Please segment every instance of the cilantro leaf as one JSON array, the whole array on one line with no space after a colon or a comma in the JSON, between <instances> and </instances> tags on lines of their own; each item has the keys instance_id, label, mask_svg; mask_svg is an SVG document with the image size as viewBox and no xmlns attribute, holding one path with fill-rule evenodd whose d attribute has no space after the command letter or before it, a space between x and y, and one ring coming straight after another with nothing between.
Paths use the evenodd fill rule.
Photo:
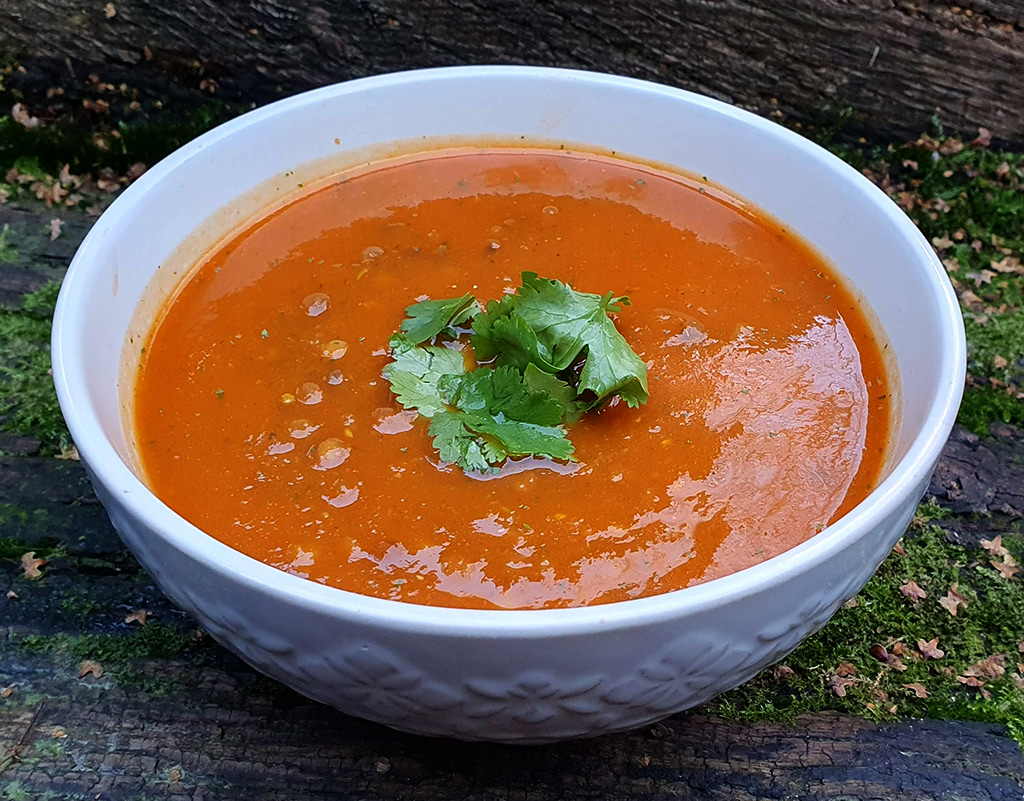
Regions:
<instances>
[{"instance_id":1,"label":"cilantro leaf","mask_svg":"<svg viewBox=\"0 0 1024 801\"><path fill-rule=\"evenodd\" d=\"M542 391L531 390L520 373L512 367L503 366L493 369L481 368L461 376L449 376L442 380L441 388L451 403L464 412L477 412L492 416L502 414L509 419L544 426L555 426L561 422L564 409L558 401Z\"/></svg>"},{"instance_id":2,"label":"cilantro leaf","mask_svg":"<svg viewBox=\"0 0 1024 801\"><path fill-rule=\"evenodd\" d=\"M407 340L414 345L430 340L446 329L459 325L470 319L480 308L474 297L468 293L459 298L421 301L406 307L407 317L400 326Z\"/></svg>"},{"instance_id":3,"label":"cilantro leaf","mask_svg":"<svg viewBox=\"0 0 1024 801\"><path fill-rule=\"evenodd\" d=\"M457 464L466 470L488 471L511 456L537 455L566 460L573 454L573 446L560 424L564 410L558 401L545 393L530 389L521 373L511 367L505 366L494 369L482 368L465 374L443 376L438 383L439 394L451 407L434 415L430 431L442 459Z\"/></svg>"},{"instance_id":4,"label":"cilantro leaf","mask_svg":"<svg viewBox=\"0 0 1024 801\"><path fill-rule=\"evenodd\" d=\"M466 471L490 472L494 466L505 458L504 454L493 450L475 433L466 428L463 414L443 411L434 416L430 423L429 432L442 460L459 466Z\"/></svg>"},{"instance_id":5,"label":"cilantro leaf","mask_svg":"<svg viewBox=\"0 0 1024 801\"><path fill-rule=\"evenodd\" d=\"M535 392L540 392L547 395L562 407L562 417L565 422L571 423L578 422L584 411L581 404L576 399L576 391L571 385L555 376L542 370L531 362L526 366L523 377L528 388Z\"/></svg>"},{"instance_id":6,"label":"cilantro leaf","mask_svg":"<svg viewBox=\"0 0 1024 801\"><path fill-rule=\"evenodd\" d=\"M576 393L593 392L595 405L611 395L619 394L628 405L634 407L647 402L648 396L646 365L632 349L608 315L619 311L630 302L627 297L616 297L610 292L603 296L577 291L557 280L540 278L536 273L524 272L519 292L488 304L486 310L474 318L472 342L478 354L485 358L497 358L497 363L511 365L523 370L531 363L546 373L557 373L568 369L582 355L586 355Z\"/></svg>"},{"instance_id":7,"label":"cilantro leaf","mask_svg":"<svg viewBox=\"0 0 1024 801\"><path fill-rule=\"evenodd\" d=\"M615 297L609 292L603 296L574 290L558 280L540 278L536 273L524 272L516 311L536 333L543 354L550 354L548 361L561 370L569 366L580 353L579 343L586 347L586 357L577 390L579 394L589 390L595 394L598 401L618 393L631 408L647 402L648 396L646 365L632 349L607 314L621 311L622 306L630 304L627 296Z\"/></svg>"},{"instance_id":8,"label":"cilantro leaf","mask_svg":"<svg viewBox=\"0 0 1024 801\"><path fill-rule=\"evenodd\" d=\"M632 407L648 401L647 366L631 348L610 317L630 301L625 297L578 292L564 283L524 271L518 292L482 306L469 294L454 299L421 301L408 307L401 331L390 339L393 360L382 372L402 405L432 419L429 430L441 459L469 471L492 472L509 457L532 455L571 460L574 449L561 423L578 421L584 412L616 394ZM472 319L471 339L480 368L467 372L462 354L450 348L422 345L444 331L456 337L461 332L452 329Z\"/></svg>"},{"instance_id":9,"label":"cilantro leaf","mask_svg":"<svg viewBox=\"0 0 1024 801\"><path fill-rule=\"evenodd\" d=\"M514 295L504 295L498 300L487 301L485 308L475 316L473 320L471 341L475 351L477 359L482 362L489 362L502 354L504 341L506 334L500 330L496 330L495 326L511 319L515 303Z\"/></svg>"},{"instance_id":10,"label":"cilantro leaf","mask_svg":"<svg viewBox=\"0 0 1024 801\"><path fill-rule=\"evenodd\" d=\"M587 335L587 358L582 371L578 388L580 394L590 390L597 398L591 406L596 405L606 398L617 394L629 407L635 408L648 402L647 365L633 350L609 318L605 318L609 324L596 326Z\"/></svg>"},{"instance_id":11,"label":"cilantro leaf","mask_svg":"<svg viewBox=\"0 0 1024 801\"><path fill-rule=\"evenodd\" d=\"M462 353L448 348L437 346L418 347L401 335L395 335L390 339L393 361L383 369L383 377L391 383L392 391L405 408L418 410L426 418L446 409L438 387L439 382L447 376L465 374L465 365Z\"/></svg>"},{"instance_id":12,"label":"cilantro leaf","mask_svg":"<svg viewBox=\"0 0 1024 801\"><path fill-rule=\"evenodd\" d=\"M574 451L574 447L561 426L544 426L506 418L501 412L494 416L479 413L468 413L463 416L464 425L477 433L493 439L506 456L524 456L528 455L545 456L562 460L570 459Z\"/></svg>"},{"instance_id":13,"label":"cilantro leaf","mask_svg":"<svg viewBox=\"0 0 1024 801\"><path fill-rule=\"evenodd\" d=\"M547 456L558 459L569 459L573 452L572 444L561 427L548 427L506 419L502 414L492 416L481 413L468 413L457 411L443 411L432 417L429 432L442 460L456 465L467 471L494 472L496 467L510 457L532 455Z\"/></svg>"},{"instance_id":14,"label":"cilantro leaf","mask_svg":"<svg viewBox=\"0 0 1024 801\"><path fill-rule=\"evenodd\" d=\"M550 362L542 352L536 333L523 318L516 313L514 296L507 296L500 302L490 302L485 311L474 318L472 342L478 359L512 366L523 371L532 363L547 372L554 373L562 369Z\"/></svg>"}]
</instances>

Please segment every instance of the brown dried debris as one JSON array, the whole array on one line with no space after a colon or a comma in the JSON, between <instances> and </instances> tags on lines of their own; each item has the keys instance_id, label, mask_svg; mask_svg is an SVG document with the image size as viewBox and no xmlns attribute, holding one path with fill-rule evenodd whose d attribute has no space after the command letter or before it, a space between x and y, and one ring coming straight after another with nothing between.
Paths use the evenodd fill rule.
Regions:
<instances>
[{"instance_id":1,"label":"brown dried debris","mask_svg":"<svg viewBox=\"0 0 1024 801\"><path fill-rule=\"evenodd\" d=\"M129 614L125 616L124 622L127 624L136 623L145 626L150 615L149 611L145 609L138 609L136 610L132 610Z\"/></svg>"},{"instance_id":2,"label":"brown dried debris","mask_svg":"<svg viewBox=\"0 0 1024 801\"><path fill-rule=\"evenodd\" d=\"M788 681L795 673L794 669L782 664L776 664L771 668L774 679L780 683Z\"/></svg>"},{"instance_id":3,"label":"brown dried debris","mask_svg":"<svg viewBox=\"0 0 1024 801\"><path fill-rule=\"evenodd\" d=\"M96 678L100 678L104 672L101 664L94 660L85 660L79 665L78 678L80 679L84 678L88 675L91 675Z\"/></svg>"},{"instance_id":4,"label":"brown dried debris","mask_svg":"<svg viewBox=\"0 0 1024 801\"><path fill-rule=\"evenodd\" d=\"M915 603L928 597L927 593L912 579L899 587L902 594Z\"/></svg>"},{"instance_id":5,"label":"brown dried debris","mask_svg":"<svg viewBox=\"0 0 1024 801\"><path fill-rule=\"evenodd\" d=\"M950 613L949 614L956 617L959 610L968 608L967 599L959 593L958 583L953 583L944 597L937 602Z\"/></svg>"},{"instance_id":6,"label":"brown dried debris","mask_svg":"<svg viewBox=\"0 0 1024 801\"><path fill-rule=\"evenodd\" d=\"M30 114L25 106L21 103L16 103L11 107L10 117L27 129L35 129L41 125L41 121L36 117Z\"/></svg>"},{"instance_id":7,"label":"brown dried debris","mask_svg":"<svg viewBox=\"0 0 1024 801\"><path fill-rule=\"evenodd\" d=\"M926 642L922 639L917 641L917 647L923 658L937 660L941 659L945 656L945 652L938 648L938 637Z\"/></svg>"},{"instance_id":8,"label":"brown dried debris","mask_svg":"<svg viewBox=\"0 0 1024 801\"><path fill-rule=\"evenodd\" d=\"M990 560L990 564L1000 575L1004 580L1011 580L1021 569L1012 556L1007 559L1002 561Z\"/></svg>"},{"instance_id":9,"label":"brown dried debris","mask_svg":"<svg viewBox=\"0 0 1024 801\"><path fill-rule=\"evenodd\" d=\"M917 683L909 683L903 685L903 687L913 692L916 697L923 699L928 697L928 692L924 685Z\"/></svg>"},{"instance_id":10,"label":"brown dried debris","mask_svg":"<svg viewBox=\"0 0 1024 801\"><path fill-rule=\"evenodd\" d=\"M21 565L24 577L28 579L37 579L43 576L43 572L39 569L47 564L49 560L42 558L37 558L33 550L22 555L21 560Z\"/></svg>"},{"instance_id":11,"label":"brown dried debris","mask_svg":"<svg viewBox=\"0 0 1024 801\"><path fill-rule=\"evenodd\" d=\"M993 654L986 658L978 661L964 672L963 676L968 677L976 677L986 681L998 679L1006 673L1005 665L1006 657L1004 654Z\"/></svg>"},{"instance_id":12,"label":"brown dried debris","mask_svg":"<svg viewBox=\"0 0 1024 801\"><path fill-rule=\"evenodd\" d=\"M991 540L981 539L980 542L981 547L994 557L1003 558L1011 554L1002 544L1002 536L998 535Z\"/></svg>"},{"instance_id":13,"label":"brown dried debris","mask_svg":"<svg viewBox=\"0 0 1024 801\"><path fill-rule=\"evenodd\" d=\"M847 688L861 681L856 675L856 669L852 664L844 662L839 664L834 673L831 674L828 680L828 685L838 697L845 697L847 693Z\"/></svg>"}]
</instances>

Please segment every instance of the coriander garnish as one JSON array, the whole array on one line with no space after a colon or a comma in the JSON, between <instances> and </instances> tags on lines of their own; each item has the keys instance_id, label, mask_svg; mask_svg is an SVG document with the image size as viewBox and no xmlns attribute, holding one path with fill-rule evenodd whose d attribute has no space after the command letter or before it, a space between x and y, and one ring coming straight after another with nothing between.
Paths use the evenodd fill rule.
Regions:
<instances>
[{"instance_id":1,"label":"coriander garnish","mask_svg":"<svg viewBox=\"0 0 1024 801\"><path fill-rule=\"evenodd\" d=\"M632 408L648 400L647 369L608 316L629 304L629 298L578 292L562 282L524 271L518 292L488 303L485 311L471 294L452 299L422 301L409 306L400 332L389 340L393 359L382 372L402 406L431 419L429 430L441 458L468 471L493 472L508 458L532 455L564 460L572 458L573 448L564 426L617 395ZM486 363L468 371L461 351L447 347L421 344L442 336L455 339L468 332L478 360Z\"/></svg>"}]
</instances>

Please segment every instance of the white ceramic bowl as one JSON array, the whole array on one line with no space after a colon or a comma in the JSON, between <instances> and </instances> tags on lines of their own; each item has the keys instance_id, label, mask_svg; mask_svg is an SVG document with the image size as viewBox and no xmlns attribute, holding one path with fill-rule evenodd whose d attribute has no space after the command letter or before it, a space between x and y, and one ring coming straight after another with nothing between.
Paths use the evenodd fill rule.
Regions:
<instances>
[{"instance_id":1,"label":"white ceramic bowl","mask_svg":"<svg viewBox=\"0 0 1024 801\"><path fill-rule=\"evenodd\" d=\"M202 136L158 164L123 193L95 225L74 259L60 295L53 332L54 375L62 408L84 463L117 531L169 597L251 665L303 693L349 713L409 731L470 739L543 742L635 727L690 707L747 680L791 651L862 587L904 531L925 488L955 418L965 372L964 333L956 298L930 246L906 216L864 177L819 147L776 124L704 97L654 84L598 74L538 68L468 67L385 75L323 88L253 111ZM152 310L179 279L160 266L179 264L190 234L195 252L253 211L251 198L267 204L295 186L283 175L313 161L324 164L384 143L421 137L522 136L587 144L681 167L708 177L774 214L819 248L864 296L883 327L898 366L902 406L887 476L863 503L811 540L756 567L691 588L637 600L585 608L535 611L493 611L432 608L355 595L289 575L232 550L180 518L149 491L132 469L119 392L125 337L138 338L136 307Z\"/></svg>"}]
</instances>

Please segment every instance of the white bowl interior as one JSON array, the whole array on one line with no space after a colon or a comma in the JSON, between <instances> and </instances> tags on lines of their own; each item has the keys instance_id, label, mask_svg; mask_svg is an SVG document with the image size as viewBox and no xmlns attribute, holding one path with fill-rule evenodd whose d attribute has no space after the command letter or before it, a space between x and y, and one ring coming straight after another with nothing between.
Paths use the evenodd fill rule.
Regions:
<instances>
[{"instance_id":1,"label":"white bowl interior","mask_svg":"<svg viewBox=\"0 0 1024 801\"><path fill-rule=\"evenodd\" d=\"M305 163L334 158L395 140L522 136L579 143L676 166L704 176L765 209L817 247L861 293L881 324L898 368L903 395L896 415L901 422L889 459L890 470L929 426L950 418L962 378L962 329L941 268L927 243L901 212L858 174L812 144L774 124L699 96L610 76L527 68L468 68L400 74L344 84L295 97L242 117L204 136L157 165L124 193L98 223L75 260L88 263L88 269L71 271L58 317L62 378L72 390L62 400L73 418L94 419L125 462L132 463L124 431L119 386L125 337L132 331L134 349L141 345L131 320L141 300L153 308L180 278L181 242L206 223L222 234L252 212L235 201L258 187L262 204L295 191L295 178L284 174ZM146 291L165 263L172 275L159 278L160 292Z\"/></svg>"}]
</instances>

